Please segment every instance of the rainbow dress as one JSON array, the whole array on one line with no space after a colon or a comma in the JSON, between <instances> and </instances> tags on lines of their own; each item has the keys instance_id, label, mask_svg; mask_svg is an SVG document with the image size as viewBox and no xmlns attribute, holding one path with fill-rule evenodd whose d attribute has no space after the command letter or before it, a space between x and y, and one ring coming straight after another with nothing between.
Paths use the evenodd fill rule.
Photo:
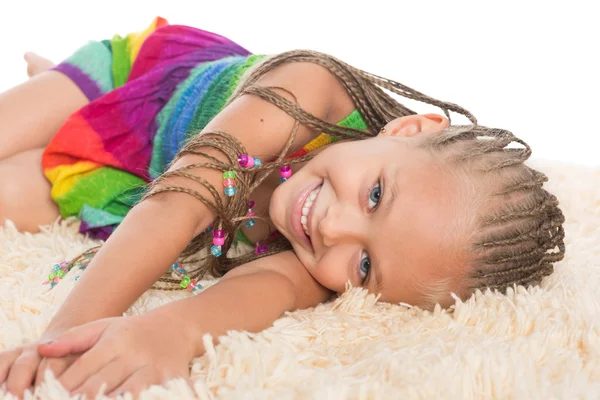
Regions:
<instances>
[{"instance_id":1,"label":"rainbow dress","mask_svg":"<svg viewBox=\"0 0 600 400\"><path fill-rule=\"evenodd\" d=\"M107 239L141 197L147 185L167 169L170 162L189 139L200 132L224 106L247 69L264 59L267 55L256 55L223 36L192 27L168 24L166 20L159 17L145 30L122 37L117 35L109 40L89 42L54 68L71 79L91 101L70 116L46 148L42 160L43 172L52 185L52 198L58 205L62 217L76 216L81 220L80 231L96 238ZM329 135L321 134L290 157L297 157L334 141ZM359 113L355 111L338 124L359 129L368 128Z\"/></svg>"}]
</instances>

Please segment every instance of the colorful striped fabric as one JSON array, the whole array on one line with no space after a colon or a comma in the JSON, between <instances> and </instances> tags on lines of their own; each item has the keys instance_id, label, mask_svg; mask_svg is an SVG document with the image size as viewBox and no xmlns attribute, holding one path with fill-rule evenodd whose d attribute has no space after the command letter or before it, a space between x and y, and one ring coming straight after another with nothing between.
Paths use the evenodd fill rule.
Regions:
<instances>
[{"instance_id":1,"label":"colorful striped fabric","mask_svg":"<svg viewBox=\"0 0 600 400\"><path fill-rule=\"evenodd\" d=\"M170 162L190 137L200 132L223 107L247 69L264 59L266 55L255 55L223 36L191 27L170 25L163 18L156 18L146 30L123 37L117 36L110 40L89 42L55 68L73 80L91 102L71 115L52 140L44 152L42 163L45 175L52 183L52 198L58 203L62 217L76 216L82 220L80 231L96 238L106 239L122 221L127 213L139 200L147 184L166 170ZM332 142L332 138L323 134L292 156L297 157ZM366 125L356 110L339 124L366 130Z\"/></svg>"}]
</instances>

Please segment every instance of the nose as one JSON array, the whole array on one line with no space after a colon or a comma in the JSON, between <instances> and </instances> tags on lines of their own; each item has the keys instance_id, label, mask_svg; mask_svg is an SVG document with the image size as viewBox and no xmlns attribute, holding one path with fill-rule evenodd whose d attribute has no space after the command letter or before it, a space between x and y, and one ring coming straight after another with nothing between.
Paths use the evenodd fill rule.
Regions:
<instances>
[{"instance_id":1,"label":"nose","mask_svg":"<svg viewBox=\"0 0 600 400\"><path fill-rule=\"evenodd\" d=\"M358 240L362 240L365 233L365 224L364 219L361 215L360 211L354 206L344 203L329 206L325 216L318 222L318 230L323 239L323 244L327 247L342 243L346 243Z\"/></svg>"}]
</instances>

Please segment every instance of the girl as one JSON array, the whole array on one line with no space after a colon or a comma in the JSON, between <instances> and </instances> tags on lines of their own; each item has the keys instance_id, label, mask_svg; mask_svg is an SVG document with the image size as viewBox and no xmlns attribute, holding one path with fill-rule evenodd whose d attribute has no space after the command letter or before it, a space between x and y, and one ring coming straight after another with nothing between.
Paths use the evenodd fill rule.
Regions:
<instances>
[{"instance_id":1,"label":"girl","mask_svg":"<svg viewBox=\"0 0 600 400\"><path fill-rule=\"evenodd\" d=\"M346 285L359 286L378 294L381 301L408 303L427 308L450 305L454 296L465 299L478 288L504 289L508 286L538 284L564 255L563 217L556 198L541 187L547 178L523 164L532 152L526 143L504 130L481 127L469 112L454 104L438 101L400 84L356 69L328 55L310 51L293 51L269 57L254 55L222 36L187 27L167 25L160 17L145 32L88 44L64 62L3 96L0 118L3 127L0 213L26 231L57 218L78 215L82 232L106 239L105 244L55 268L49 278L53 287L71 267L87 268L39 341L0 353L0 382L17 395L40 382L48 367L71 392L95 395L103 383L107 393L134 392L177 376L188 377L190 360L204 353L203 333L217 337L230 329L253 331L265 329L284 312L314 306L345 290ZM150 286L166 290L185 289L195 294L139 316L121 317L131 304ZM447 118L436 114L416 115L381 89L442 107ZM451 127L449 110L465 114L475 125ZM216 285L203 289L200 278L222 277ZM30 70L43 69L43 61L29 54ZM523 147L506 147L514 141ZM38 171L41 157L44 176Z\"/></svg>"}]
</instances>

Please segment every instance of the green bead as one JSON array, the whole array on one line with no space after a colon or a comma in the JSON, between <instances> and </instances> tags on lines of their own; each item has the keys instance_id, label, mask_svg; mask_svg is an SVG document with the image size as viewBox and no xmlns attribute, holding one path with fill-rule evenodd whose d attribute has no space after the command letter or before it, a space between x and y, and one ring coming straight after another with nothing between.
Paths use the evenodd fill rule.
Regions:
<instances>
[{"instance_id":1,"label":"green bead","mask_svg":"<svg viewBox=\"0 0 600 400\"><path fill-rule=\"evenodd\" d=\"M189 276L185 276L180 283L180 286L183 288L187 288L188 284L189 286L190 280L191 280Z\"/></svg>"},{"instance_id":2,"label":"green bead","mask_svg":"<svg viewBox=\"0 0 600 400\"><path fill-rule=\"evenodd\" d=\"M223 173L223 178L225 179L232 178L236 178L236 173L233 171L227 171Z\"/></svg>"},{"instance_id":3,"label":"green bead","mask_svg":"<svg viewBox=\"0 0 600 400\"><path fill-rule=\"evenodd\" d=\"M56 274L56 276L60 277L58 278L63 278L66 274L67 273L63 270L59 270Z\"/></svg>"},{"instance_id":4,"label":"green bead","mask_svg":"<svg viewBox=\"0 0 600 400\"><path fill-rule=\"evenodd\" d=\"M54 277L58 276L56 274L56 272L52 272L48 277L49 280L53 280L54 278Z\"/></svg>"}]
</instances>

